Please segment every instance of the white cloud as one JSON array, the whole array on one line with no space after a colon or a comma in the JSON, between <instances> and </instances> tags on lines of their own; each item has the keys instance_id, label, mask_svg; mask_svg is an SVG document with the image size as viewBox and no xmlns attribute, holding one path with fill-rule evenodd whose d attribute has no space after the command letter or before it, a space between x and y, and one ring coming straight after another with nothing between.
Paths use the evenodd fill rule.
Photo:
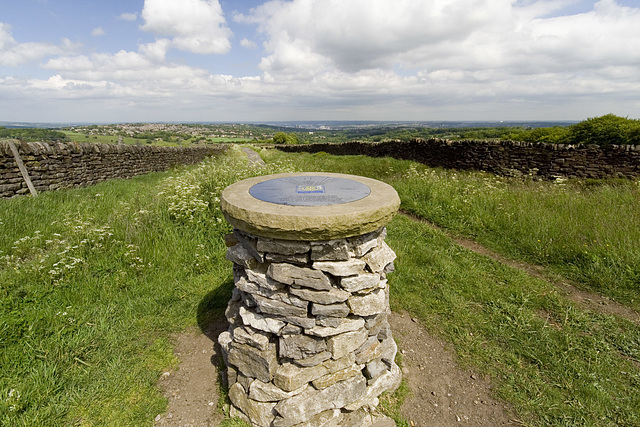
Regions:
<instances>
[{"instance_id":1,"label":"white cloud","mask_svg":"<svg viewBox=\"0 0 640 427\"><path fill-rule=\"evenodd\" d=\"M164 37L170 37L172 47L198 54L220 54L227 53L231 46L229 39L232 33L227 26L220 3L216 0L145 0L142 16L145 22L141 27L144 31L148 31Z\"/></svg>"},{"instance_id":2,"label":"white cloud","mask_svg":"<svg viewBox=\"0 0 640 427\"><path fill-rule=\"evenodd\" d=\"M106 31L101 27L97 27L93 29L91 33L92 36L101 36L106 35Z\"/></svg>"},{"instance_id":3,"label":"white cloud","mask_svg":"<svg viewBox=\"0 0 640 427\"><path fill-rule=\"evenodd\" d=\"M245 33L235 47L239 56L215 58L216 73L207 70L207 58L198 59L198 67L191 66L189 54L172 61L171 49L207 54L229 52L231 35L218 0L145 0L142 29L157 35L154 41L139 45L137 51L72 55L74 46L68 41L59 45L15 42L8 27L0 23L0 66L40 60L53 76L41 80L0 77L0 99L21 90L35 99L82 100L82 112L94 99L127 106L127 110L114 108L128 120L135 111L155 112L143 120L179 120L350 119L492 119L578 119L610 112L633 116L640 106L640 48L640 8L623 7L614 0L599 0L590 12L561 15L575 0L311 0L269 1L245 15L235 14L236 23L256 26L260 34ZM226 58L235 66L254 54L238 48L257 49L256 39L262 42L261 76L235 77L224 70ZM214 111L237 116L214 117L205 112Z\"/></svg>"},{"instance_id":4,"label":"white cloud","mask_svg":"<svg viewBox=\"0 0 640 427\"><path fill-rule=\"evenodd\" d=\"M38 43L34 42L20 43L15 40L11 33L11 27L7 24L0 22L0 65L9 66L17 66L40 60L47 56L56 55L77 48L68 40L63 40L62 46L58 46L48 43Z\"/></svg>"},{"instance_id":5,"label":"white cloud","mask_svg":"<svg viewBox=\"0 0 640 427\"><path fill-rule=\"evenodd\" d=\"M240 44L241 46L249 49L253 49L257 48L257 44L253 41L246 38L243 38L240 42Z\"/></svg>"},{"instance_id":6,"label":"white cloud","mask_svg":"<svg viewBox=\"0 0 640 427\"><path fill-rule=\"evenodd\" d=\"M299 72L301 78L337 70L350 73L368 69L392 69L399 64L409 69L445 70L458 68L476 70L510 67L517 73L533 73L555 68L568 72L613 64L637 64L640 51L629 46L640 46L640 32L634 29L640 25L640 9L625 8L610 0L600 0L592 12L578 15L544 18L557 9L567 5L567 1L534 1L518 7L512 0L435 0L430 2L409 0L350 0L294 0L290 2L275 0L254 9L249 16L236 16L238 22L255 23L267 37L266 52L260 67L271 75L282 74L289 77Z\"/></svg>"},{"instance_id":7,"label":"white cloud","mask_svg":"<svg viewBox=\"0 0 640 427\"><path fill-rule=\"evenodd\" d=\"M124 13L120 14L118 18L122 20L129 21L133 21L137 20L138 14L137 12L132 12L134 13Z\"/></svg>"}]
</instances>

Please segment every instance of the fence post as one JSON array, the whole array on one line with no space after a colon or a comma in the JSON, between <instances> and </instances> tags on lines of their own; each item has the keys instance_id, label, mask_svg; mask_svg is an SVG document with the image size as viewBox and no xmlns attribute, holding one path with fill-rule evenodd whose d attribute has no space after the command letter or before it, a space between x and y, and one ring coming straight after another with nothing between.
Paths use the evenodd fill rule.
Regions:
<instances>
[{"instance_id":1,"label":"fence post","mask_svg":"<svg viewBox=\"0 0 640 427\"><path fill-rule=\"evenodd\" d=\"M38 194L31 180L27 170L21 158L17 148L15 145L13 140L9 140L8 143L13 154L16 163L30 191L33 196L37 196Z\"/></svg>"}]
</instances>

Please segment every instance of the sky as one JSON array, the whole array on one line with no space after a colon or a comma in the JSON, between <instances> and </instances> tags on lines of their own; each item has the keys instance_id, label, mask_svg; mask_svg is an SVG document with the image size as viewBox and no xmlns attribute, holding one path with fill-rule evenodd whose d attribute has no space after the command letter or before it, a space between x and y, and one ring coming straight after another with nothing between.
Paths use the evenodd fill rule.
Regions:
<instances>
[{"instance_id":1,"label":"sky","mask_svg":"<svg viewBox=\"0 0 640 427\"><path fill-rule=\"evenodd\" d=\"M0 121L117 123L122 122L234 122L334 120L428 121L433 120L581 120L610 113L629 118L640 118L640 0L107 0L0 0Z\"/></svg>"}]
</instances>

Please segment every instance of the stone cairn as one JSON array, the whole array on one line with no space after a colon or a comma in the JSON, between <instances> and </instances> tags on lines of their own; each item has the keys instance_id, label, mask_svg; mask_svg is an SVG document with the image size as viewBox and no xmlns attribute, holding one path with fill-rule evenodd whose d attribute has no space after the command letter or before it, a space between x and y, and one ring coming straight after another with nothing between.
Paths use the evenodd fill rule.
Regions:
<instances>
[{"instance_id":1,"label":"stone cairn","mask_svg":"<svg viewBox=\"0 0 640 427\"><path fill-rule=\"evenodd\" d=\"M377 404L380 393L397 389L402 375L394 360L397 350L388 322L389 308L389 292L386 274L393 270L394 251L384 242L387 230L383 227L378 230L357 236L321 241L283 240L261 237L236 229L227 238L227 259L233 262L235 288L226 312L230 327L218 337L225 363L233 416L238 416L257 426L371 426L377 418L371 415Z\"/></svg>"}]
</instances>

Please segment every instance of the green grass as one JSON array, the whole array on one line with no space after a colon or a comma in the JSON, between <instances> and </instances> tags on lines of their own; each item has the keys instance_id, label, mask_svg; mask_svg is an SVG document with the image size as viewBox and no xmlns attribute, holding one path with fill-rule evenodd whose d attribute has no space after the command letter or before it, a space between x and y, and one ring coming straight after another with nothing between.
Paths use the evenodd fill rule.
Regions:
<instances>
[{"instance_id":1,"label":"green grass","mask_svg":"<svg viewBox=\"0 0 640 427\"><path fill-rule=\"evenodd\" d=\"M82 134L71 131L62 131L72 142L88 143L118 144L119 138L117 135L94 135ZM247 141L247 138L217 137L206 137L207 142L216 143L243 143ZM122 141L124 144L135 145L147 145L147 140L145 139L129 137L123 137ZM162 141L154 141L152 145L167 146L175 146L180 145L176 140L168 141L160 140ZM181 145L186 146L191 145L191 143L185 143L183 140Z\"/></svg>"},{"instance_id":2,"label":"green grass","mask_svg":"<svg viewBox=\"0 0 640 427\"><path fill-rule=\"evenodd\" d=\"M637 271L637 188L635 183L570 183L562 186L525 180L501 180L487 174L435 171L412 162L325 155L290 155L273 151L261 152L269 166L266 170L251 170L237 146L225 155L192 167L125 180L111 181L87 188L43 193L38 196L0 200L0 425L25 426L54 425L152 425L154 417L166 409L166 401L156 386L160 373L177 365L169 338L172 333L203 324L222 313L232 289L231 267L225 257L223 237L228 230L218 207L219 192L229 184L250 175L298 170L326 170L370 176L392 183L400 193L404 207L457 233L469 235L503 253L519 259L538 260L556 272L636 307L638 287L630 272ZM550 284L459 247L443 232L401 216L389 223L387 241L397 253L396 272L390 275L392 309L406 310L454 346L460 362L490 375L498 397L511 404L524 425L640 425L640 327L626 320L585 310L569 301ZM409 391L404 388L381 401L383 408L403 426L398 407ZM588 258L565 267L553 257L586 252L617 260L608 264ZM625 217L616 223L620 230L607 230L606 224L616 216ZM236 420L225 420L226 425L243 425ZM547 217L558 213L558 221Z\"/></svg>"},{"instance_id":3,"label":"green grass","mask_svg":"<svg viewBox=\"0 0 640 427\"><path fill-rule=\"evenodd\" d=\"M397 252L396 272L389 276L393 310L403 309L420 318L430 331L436 332L455 345L461 363L471 365L492 376L499 397L515 407L520 418L528 425L640 425L640 396L636 391L640 383L640 328L626 320L582 310L567 300L549 283L532 278L521 272L461 248L440 232L404 217L397 217L389 227L388 243Z\"/></svg>"},{"instance_id":4,"label":"green grass","mask_svg":"<svg viewBox=\"0 0 640 427\"><path fill-rule=\"evenodd\" d=\"M151 425L155 416L163 411L167 403L155 385L162 370L176 365L168 337L172 333L197 324L222 313L231 295L231 268L225 257L224 234L230 230L223 220L216 198L220 190L232 182L261 172L248 168L246 159L239 150L232 150L220 160L209 160L196 167L124 180L109 181L89 188L43 193L36 198L21 197L0 201L0 425Z\"/></svg>"},{"instance_id":5,"label":"green grass","mask_svg":"<svg viewBox=\"0 0 640 427\"><path fill-rule=\"evenodd\" d=\"M575 282L580 287L592 290L640 310L640 182L620 180L598 181L570 181L546 182L520 178L501 178L489 173L434 169L413 162L390 159L372 159L361 156L332 156L324 154L300 154L295 157L297 165L306 170L319 169L368 176L386 181L394 186L402 199L402 208L451 231L471 238L492 249L509 257L546 266L549 270ZM273 151L264 154L272 159L290 159L291 155Z\"/></svg>"}]
</instances>

